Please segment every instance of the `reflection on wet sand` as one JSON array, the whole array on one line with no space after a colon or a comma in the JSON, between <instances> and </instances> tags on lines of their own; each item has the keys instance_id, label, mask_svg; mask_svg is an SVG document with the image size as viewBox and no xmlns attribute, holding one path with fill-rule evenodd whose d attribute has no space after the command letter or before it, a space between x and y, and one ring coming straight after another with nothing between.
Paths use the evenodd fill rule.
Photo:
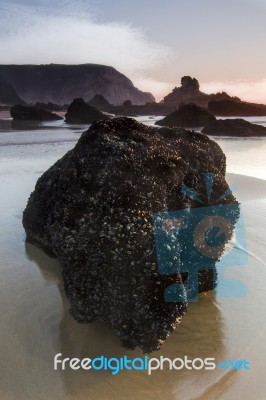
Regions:
<instances>
[{"instance_id":1,"label":"reflection on wet sand","mask_svg":"<svg viewBox=\"0 0 266 400\"><path fill-rule=\"evenodd\" d=\"M110 371L79 371L67 370L54 372L60 374L66 396L70 398L78 394L79 399L87 398L88 394L93 398L105 397L112 391L116 398L124 398L127 392L127 398L134 399L144 391L148 391L146 398L159 398L163 392L171 396L175 393L182 393L182 399L190 398L217 377L220 371L190 371L186 370L172 371L166 369L162 371L156 371L149 377L145 372L135 371L123 371L113 377ZM55 349L55 354L62 353L64 357L93 358L101 355L119 358L126 355L130 358L144 357L140 349L129 350L122 347L119 340L107 326L99 321L91 324L78 324L68 313L69 304L64 294L59 264L57 260L48 256L39 248L26 242L25 251L28 259L36 263L45 280L55 282L60 292L62 299L62 316L59 328L59 341ZM187 314L177 329L163 345L160 351L152 353L150 357L164 356L172 359L186 355L191 358L201 358L210 357L221 358L224 351L222 319L219 308L212 293L201 294L199 303L191 303ZM51 334L56 335L56 331Z\"/></svg>"},{"instance_id":2,"label":"reflection on wet sand","mask_svg":"<svg viewBox=\"0 0 266 400\"><path fill-rule=\"evenodd\" d=\"M1 120L0 121L0 131L5 131L3 132L10 131L14 131L12 130L18 131L23 130L21 131L30 130L34 130L38 129L43 128L43 126L42 122L36 121L27 121L29 120L21 121L9 119L3 119Z\"/></svg>"},{"instance_id":3,"label":"reflection on wet sand","mask_svg":"<svg viewBox=\"0 0 266 400\"><path fill-rule=\"evenodd\" d=\"M26 243L26 255L24 245L25 234L21 222L21 217L29 195L33 189L37 179L44 171L73 147L72 141L76 141L84 128L71 128L62 123L61 130L57 129L57 124L51 125L50 130L0 132L1 172L0 220L2 231L0 238L1 265L0 300L1 327L0 334L0 370L1 376L0 399L7 400L115 400L158 400L163 398L179 400L229 400L242 398L264 400L266 391L265 370L266 340L265 306L266 302L265 284L266 280L265 269L266 252L264 243L266 186L264 181L245 176L228 175L229 184L238 184L236 195L243 207L249 262L247 266L227 268L226 277L243 281L249 290L246 298L213 298L213 294L201 295L198 303L189 305L189 311L177 329L162 347L161 352L151 353L150 357L164 356L169 358L189 356L200 357L205 355L223 361L229 358L234 360L245 357L250 363L252 370L235 372L218 369L211 371L156 371L150 376L141 371L124 371L115 376L108 372L53 371L53 359L55 354L82 356L107 355L128 355L132 357L143 356L139 350L129 351L121 347L117 338L105 325L98 323L79 325L68 313L68 302L64 295L59 262L34 246ZM219 142L227 156L228 170L235 173L248 174L265 179L265 158L266 140L260 140L256 148L253 140L225 140L221 138Z\"/></svg>"}]
</instances>

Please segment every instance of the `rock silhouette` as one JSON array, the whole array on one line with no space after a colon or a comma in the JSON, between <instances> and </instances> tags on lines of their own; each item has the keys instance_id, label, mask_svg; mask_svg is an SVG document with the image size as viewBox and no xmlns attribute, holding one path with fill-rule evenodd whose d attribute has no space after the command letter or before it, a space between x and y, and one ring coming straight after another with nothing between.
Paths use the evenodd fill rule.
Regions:
<instances>
[{"instance_id":1,"label":"rock silhouette","mask_svg":"<svg viewBox=\"0 0 266 400\"><path fill-rule=\"evenodd\" d=\"M68 108L65 117L66 122L71 123L87 123L89 124L99 119L105 120L110 118L94 107L90 106L90 105L85 103L85 101L81 98L77 98L79 99L74 99L73 101Z\"/></svg>"},{"instance_id":2,"label":"rock silhouette","mask_svg":"<svg viewBox=\"0 0 266 400\"><path fill-rule=\"evenodd\" d=\"M254 124L242 119L227 119L223 120L221 119L214 122L205 127L201 132L208 135L227 136L249 137L250 136L266 136L266 127L260 125Z\"/></svg>"},{"instance_id":3,"label":"rock silhouette","mask_svg":"<svg viewBox=\"0 0 266 400\"><path fill-rule=\"evenodd\" d=\"M10 113L12 117L14 120L25 121L50 121L59 120L63 119L63 118L57 115L46 110L44 110L34 107L19 105L15 105L10 109Z\"/></svg>"},{"instance_id":4,"label":"rock silhouette","mask_svg":"<svg viewBox=\"0 0 266 400\"><path fill-rule=\"evenodd\" d=\"M183 104L185 105L180 105L179 109L166 116L165 118L156 122L156 125L163 126L172 127L176 126L183 127L200 127L208 125L210 123L215 121L216 119L211 113L204 109L194 104Z\"/></svg>"},{"instance_id":5,"label":"rock silhouette","mask_svg":"<svg viewBox=\"0 0 266 400\"><path fill-rule=\"evenodd\" d=\"M225 100L219 101L210 101L208 104L208 110L215 115L220 116L266 116L266 105L246 102L241 101Z\"/></svg>"},{"instance_id":6,"label":"rock silhouette","mask_svg":"<svg viewBox=\"0 0 266 400\"><path fill-rule=\"evenodd\" d=\"M199 83L196 79L189 76L185 76L181 78L181 86L173 89L171 93L164 97L163 103L169 106L173 106L176 108L183 103L187 104L188 103L193 103L201 107L207 108L210 101L215 100L223 100L228 99L236 101L240 101L240 99L236 97L232 97L228 95L228 94L224 92L220 92L215 94L207 94L201 91L200 92L200 87Z\"/></svg>"},{"instance_id":7,"label":"rock silhouette","mask_svg":"<svg viewBox=\"0 0 266 400\"><path fill-rule=\"evenodd\" d=\"M84 98L86 102L93 98L96 94L100 94L104 96L106 100L115 105L121 105L125 100L130 99L133 104L141 105L154 100L152 93L144 92L135 87L129 79L114 68L109 66L94 64L68 65L62 64L48 64L46 65L0 65L0 75L7 80L14 88L19 96L20 96L28 103L32 103L41 102L46 103L50 102L61 105L68 104L75 98Z\"/></svg>"}]
</instances>

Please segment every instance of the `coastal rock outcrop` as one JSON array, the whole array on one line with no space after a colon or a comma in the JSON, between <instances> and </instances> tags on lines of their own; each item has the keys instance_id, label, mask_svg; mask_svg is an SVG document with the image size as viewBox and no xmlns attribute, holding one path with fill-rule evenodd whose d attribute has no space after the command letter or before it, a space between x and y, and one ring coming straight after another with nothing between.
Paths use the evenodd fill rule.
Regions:
<instances>
[{"instance_id":1,"label":"coastal rock outcrop","mask_svg":"<svg viewBox=\"0 0 266 400\"><path fill-rule=\"evenodd\" d=\"M196 200L188 199L181 190L183 184L195 190L205 203L208 197L203 177L206 172L213 174L213 201L229 190L225 178L226 160L219 146L205 135L181 129L159 128L148 127L129 118L117 118L105 121L97 121L83 133L75 147L69 151L39 178L34 191L31 195L23 215L23 224L29 241L38 243L58 257L62 267L65 291L71 305L71 312L75 319L83 323L101 320L111 326L124 345L131 348L139 346L146 352L156 350L176 327L187 308L187 294L184 282L188 277L177 269L174 273L162 275L156 252L153 218L155 214L171 210L181 210L187 207L203 207ZM204 270L198 273L198 291L211 290L216 284L216 270ZM174 301L165 302L164 291L170 284L179 284L183 295ZM225 205L236 201L229 192L220 203ZM164 227L171 235L171 228Z\"/></svg>"},{"instance_id":2,"label":"coastal rock outcrop","mask_svg":"<svg viewBox=\"0 0 266 400\"><path fill-rule=\"evenodd\" d=\"M215 121L216 119L211 113L204 109L194 104L183 104L185 105L180 105L179 109L166 116L165 118L156 122L156 125L170 127L178 126L181 127L200 127L208 125L210 123Z\"/></svg>"},{"instance_id":3,"label":"coastal rock outcrop","mask_svg":"<svg viewBox=\"0 0 266 400\"><path fill-rule=\"evenodd\" d=\"M63 118L57 115L46 110L44 110L34 107L19 105L14 105L10 110L11 117L15 120L22 121L52 121L59 120L63 119Z\"/></svg>"},{"instance_id":4,"label":"coastal rock outcrop","mask_svg":"<svg viewBox=\"0 0 266 400\"><path fill-rule=\"evenodd\" d=\"M95 121L100 119L102 120L106 120L110 118L110 117L104 114L94 107L90 106L90 105L85 103L84 99L80 98L76 99L75 98L68 108L65 117L66 122L69 123L80 123L89 124Z\"/></svg>"},{"instance_id":5,"label":"coastal rock outcrop","mask_svg":"<svg viewBox=\"0 0 266 400\"><path fill-rule=\"evenodd\" d=\"M203 128L202 132L208 135L221 136L235 136L239 137L266 136L266 127L260 125L254 124L242 119L221 119L214 122Z\"/></svg>"},{"instance_id":6,"label":"coastal rock outcrop","mask_svg":"<svg viewBox=\"0 0 266 400\"><path fill-rule=\"evenodd\" d=\"M199 106L207 108L210 101L214 100L218 100L231 99L235 101L240 101L240 99L236 97L231 97L225 92L220 92L213 94L207 94L201 91L200 90L200 86L198 80L189 76L185 76L181 78L181 86L173 89L171 93L164 97L163 103L169 106L173 106L176 108L182 103L193 103Z\"/></svg>"}]
</instances>

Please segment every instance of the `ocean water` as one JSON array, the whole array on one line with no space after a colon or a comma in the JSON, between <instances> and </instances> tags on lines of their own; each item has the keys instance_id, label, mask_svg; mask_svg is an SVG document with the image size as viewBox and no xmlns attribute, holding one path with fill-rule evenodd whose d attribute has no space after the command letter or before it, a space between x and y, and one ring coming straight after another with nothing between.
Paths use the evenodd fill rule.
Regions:
<instances>
[{"instance_id":1,"label":"ocean water","mask_svg":"<svg viewBox=\"0 0 266 400\"><path fill-rule=\"evenodd\" d=\"M266 138L243 138L239 140L236 138L226 138L212 137L220 145L227 157L227 171L238 174L256 177L266 180ZM245 117L246 120L252 123L261 125L266 127L266 117Z\"/></svg>"},{"instance_id":2,"label":"ocean water","mask_svg":"<svg viewBox=\"0 0 266 400\"><path fill-rule=\"evenodd\" d=\"M108 371L95 372L67 371L53 371L53 359L56 353L62 353L66 357L93 357L101 355L116 357L127 355L132 358L143 356L139 348L133 351L122 348L116 336L103 323L79 324L68 314L68 302L64 294L59 263L38 248L25 242L25 235L21 222L22 212L39 176L74 145L86 126L69 126L60 121L46 124L27 124L14 126L7 115L0 120L0 222L1 226L0 247L1 288L0 293L1 322L0 339L0 398L4 400L41 400L130 399L180 399L184 400L201 399L230 399L254 398L261 400L266 399L266 388L264 359L266 355L266 323L265 319L266 289L266 251L264 241L266 217L266 139L215 138L227 156L228 181L238 185L236 195L242 206L247 246L244 250L249 259L244 266L233 266L224 271L227 278L240 280L248 289L245 297L221 297L214 293L201 294L198 303L191 303L187 314L181 323L159 351L149 355L156 357L162 356L171 358L188 356L192 358L201 357L215 357L217 361L245 359L250 362L250 370L234 371L219 369L208 371L168 370L156 371L150 376L141 371L122 371L114 376ZM155 120L143 116L141 121L153 126ZM266 125L266 118L252 118L252 120Z\"/></svg>"}]
</instances>

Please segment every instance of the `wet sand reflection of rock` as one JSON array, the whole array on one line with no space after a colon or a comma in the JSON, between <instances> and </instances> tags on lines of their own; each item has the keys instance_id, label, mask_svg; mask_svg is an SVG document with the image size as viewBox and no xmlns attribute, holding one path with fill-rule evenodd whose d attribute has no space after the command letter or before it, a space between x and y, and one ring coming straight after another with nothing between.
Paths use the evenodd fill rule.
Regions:
<instances>
[{"instance_id":1,"label":"wet sand reflection of rock","mask_svg":"<svg viewBox=\"0 0 266 400\"><path fill-rule=\"evenodd\" d=\"M115 376L109 371L74 371L68 368L64 371L53 372L60 376L67 399L77 394L79 399L87 399L90 394L90 399L107 398L125 399L125 397L132 400L145 393L147 399L159 399L163 393L169 396L178 393L182 393L182 399L189 399L221 375L221 370L208 371L168 370L154 371L151 376L142 371L121 371ZM51 363L55 354L62 353L64 357L92 358L102 356L119 358L127 355L130 359L144 356L140 349L129 350L122 347L119 340L109 327L99 321L89 324L79 324L69 314L69 303L64 293L59 263L56 259L49 256L41 249L31 244L26 242L25 249L28 259L35 262L47 282L55 282L62 299L62 317L58 324L53 324L53 331L45 331L59 339L54 341L54 353L51 357ZM172 359L178 357L182 358L186 355L191 358L198 358L213 357L217 359L222 358L224 351L222 318L219 307L216 303L213 292L199 295L199 302L189 304L189 311L175 331L165 343L161 350L150 354L149 357L158 357L163 356Z\"/></svg>"}]
</instances>

